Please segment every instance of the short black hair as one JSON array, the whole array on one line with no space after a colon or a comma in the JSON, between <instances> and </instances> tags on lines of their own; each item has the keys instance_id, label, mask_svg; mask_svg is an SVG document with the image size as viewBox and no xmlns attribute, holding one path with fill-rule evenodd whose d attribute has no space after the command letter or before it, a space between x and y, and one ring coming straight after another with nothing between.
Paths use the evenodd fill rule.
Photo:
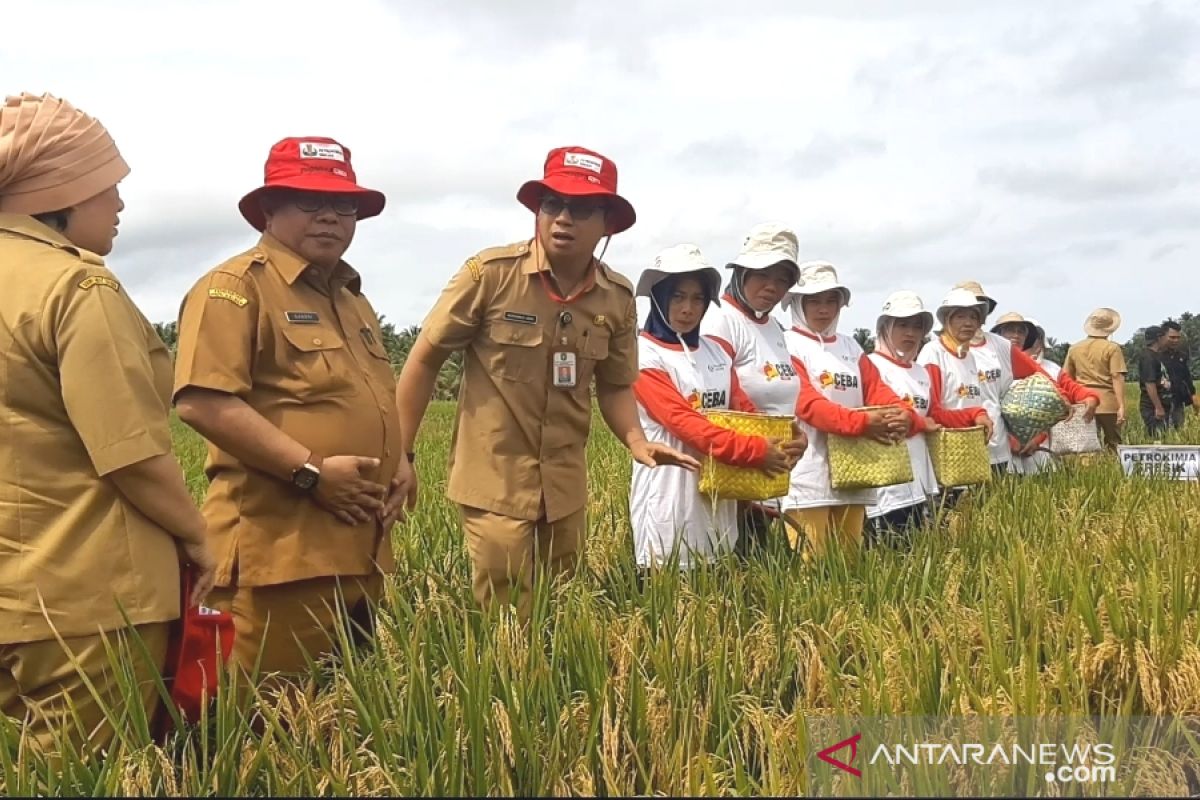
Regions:
<instances>
[{"instance_id":1,"label":"short black hair","mask_svg":"<svg viewBox=\"0 0 1200 800\"><path fill-rule=\"evenodd\" d=\"M1179 323L1173 320L1168 320L1161 325L1162 331L1171 330L1176 332L1180 332L1182 331L1181 327Z\"/></svg>"},{"instance_id":2,"label":"short black hair","mask_svg":"<svg viewBox=\"0 0 1200 800\"><path fill-rule=\"evenodd\" d=\"M70 209L61 209L56 211L44 212L32 215L35 219L49 227L61 233L66 230L70 213Z\"/></svg>"},{"instance_id":3,"label":"short black hair","mask_svg":"<svg viewBox=\"0 0 1200 800\"><path fill-rule=\"evenodd\" d=\"M1148 326L1144 332L1144 338L1147 344L1152 344L1161 339L1164 334L1163 329L1158 326Z\"/></svg>"}]
</instances>

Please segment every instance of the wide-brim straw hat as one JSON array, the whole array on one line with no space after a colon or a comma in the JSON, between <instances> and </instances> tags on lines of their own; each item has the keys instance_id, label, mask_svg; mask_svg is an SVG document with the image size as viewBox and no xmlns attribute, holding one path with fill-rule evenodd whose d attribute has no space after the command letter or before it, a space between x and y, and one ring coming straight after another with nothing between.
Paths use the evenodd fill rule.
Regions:
<instances>
[{"instance_id":1,"label":"wide-brim straw hat","mask_svg":"<svg viewBox=\"0 0 1200 800\"><path fill-rule=\"evenodd\" d=\"M1122 320L1120 314L1112 308L1103 307L1095 310L1088 316L1083 328L1087 336L1106 337L1110 336L1120 328Z\"/></svg>"},{"instance_id":2,"label":"wide-brim straw hat","mask_svg":"<svg viewBox=\"0 0 1200 800\"><path fill-rule=\"evenodd\" d=\"M987 315L992 314L997 306L997 302L994 299L987 295L980 283L973 280L968 280L955 285L953 288L958 289L965 289L971 291L979 301L986 303L987 309Z\"/></svg>"},{"instance_id":3,"label":"wide-brim straw hat","mask_svg":"<svg viewBox=\"0 0 1200 800\"><path fill-rule=\"evenodd\" d=\"M1038 337L1037 325L1031 320L1025 318L1017 312L1008 312L997 319L990 332L999 335L1002 327L1015 324L1023 327L1025 331L1022 348L1026 350L1036 344Z\"/></svg>"}]
</instances>

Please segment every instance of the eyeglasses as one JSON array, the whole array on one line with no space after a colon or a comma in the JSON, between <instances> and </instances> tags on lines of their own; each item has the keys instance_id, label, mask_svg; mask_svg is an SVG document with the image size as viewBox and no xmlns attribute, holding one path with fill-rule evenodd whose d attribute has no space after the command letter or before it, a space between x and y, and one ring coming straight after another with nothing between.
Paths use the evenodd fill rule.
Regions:
<instances>
[{"instance_id":1,"label":"eyeglasses","mask_svg":"<svg viewBox=\"0 0 1200 800\"><path fill-rule=\"evenodd\" d=\"M607 207L603 201L591 200L577 200L569 201L557 195L546 194L541 198L540 211L552 217L557 217L564 209L568 211L573 220L582 221L589 219L597 211L604 212Z\"/></svg>"},{"instance_id":2,"label":"eyeglasses","mask_svg":"<svg viewBox=\"0 0 1200 800\"><path fill-rule=\"evenodd\" d=\"M358 200L355 196L321 193L302 192L291 195L290 200L299 210L308 213L317 212L328 206L339 216L356 216L358 211Z\"/></svg>"}]
</instances>

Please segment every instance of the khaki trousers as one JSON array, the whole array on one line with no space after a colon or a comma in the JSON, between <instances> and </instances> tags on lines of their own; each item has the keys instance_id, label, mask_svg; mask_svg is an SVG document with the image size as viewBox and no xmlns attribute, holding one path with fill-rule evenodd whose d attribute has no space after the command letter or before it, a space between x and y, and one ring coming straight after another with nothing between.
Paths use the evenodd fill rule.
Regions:
<instances>
[{"instance_id":1,"label":"khaki trousers","mask_svg":"<svg viewBox=\"0 0 1200 800\"><path fill-rule=\"evenodd\" d=\"M338 627L342 626L353 641L361 638L359 627L373 634L373 607L382 594L383 576L377 573L365 576L330 576L266 586L244 587L220 587L213 590L206 605L231 613L235 624L235 642L229 663L250 673L258 663L260 673L301 673L308 669L308 659L316 660L335 651L339 640ZM344 614L338 614L339 591Z\"/></svg>"},{"instance_id":2,"label":"khaki trousers","mask_svg":"<svg viewBox=\"0 0 1200 800\"><path fill-rule=\"evenodd\" d=\"M150 657L148 661L127 629L94 635L26 643L0 645L0 710L5 715L23 721L22 729L48 753L59 751L54 739L60 735L75 747L87 750L104 750L115 736L112 720L123 727L132 714L144 712L151 722L160 703L154 677L163 670L171 623L152 623L136 626L132 630L141 639ZM142 709L131 709L129 705L136 699L124 693L110 663L108 649L128 660ZM96 691L97 698L85 682L84 675ZM111 721L105 714L105 706L114 717Z\"/></svg>"},{"instance_id":3,"label":"khaki trousers","mask_svg":"<svg viewBox=\"0 0 1200 800\"><path fill-rule=\"evenodd\" d=\"M815 558L819 559L838 551L848 557L856 557L863 545L863 532L866 515L865 505L844 505L802 509L794 509L784 513L788 523L785 527L791 547L795 550L801 546L801 530L803 534L804 556L807 560Z\"/></svg>"},{"instance_id":4,"label":"khaki trousers","mask_svg":"<svg viewBox=\"0 0 1200 800\"><path fill-rule=\"evenodd\" d=\"M522 520L462 505L460 509L468 551L473 564L473 591L477 602L485 608L493 604L507 605L515 601L519 618L527 621L532 610L535 571L544 572L551 578L560 575L573 575L584 552L586 532L586 507L556 522Z\"/></svg>"}]
</instances>

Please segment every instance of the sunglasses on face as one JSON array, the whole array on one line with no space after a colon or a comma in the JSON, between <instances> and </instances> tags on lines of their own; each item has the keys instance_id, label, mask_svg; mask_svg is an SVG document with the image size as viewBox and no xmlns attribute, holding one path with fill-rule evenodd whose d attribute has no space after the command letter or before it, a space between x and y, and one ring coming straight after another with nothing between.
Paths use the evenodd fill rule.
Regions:
<instances>
[{"instance_id":1,"label":"sunglasses on face","mask_svg":"<svg viewBox=\"0 0 1200 800\"><path fill-rule=\"evenodd\" d=\"M573 219L579 221L587 220L599 210L602 214L606 209L606 205L603 201L591 200L578 200L568 201L562 197L555 195L543 195L540 204L540 212L556 218L565 208Z\"/></svg>"},{"instance_id":2,"label":"sunglasses on face","mask_svg":"<svg viewBox=\"0 0 1200 800\"><path fill-rule=\"evenodd\" d=\"M356 216L358 211L358 199L352 196L320 193L296 193L289 199L300 210L307 213L318 212L328 205L338 216Z\"/></svg>"}]
</instances>

